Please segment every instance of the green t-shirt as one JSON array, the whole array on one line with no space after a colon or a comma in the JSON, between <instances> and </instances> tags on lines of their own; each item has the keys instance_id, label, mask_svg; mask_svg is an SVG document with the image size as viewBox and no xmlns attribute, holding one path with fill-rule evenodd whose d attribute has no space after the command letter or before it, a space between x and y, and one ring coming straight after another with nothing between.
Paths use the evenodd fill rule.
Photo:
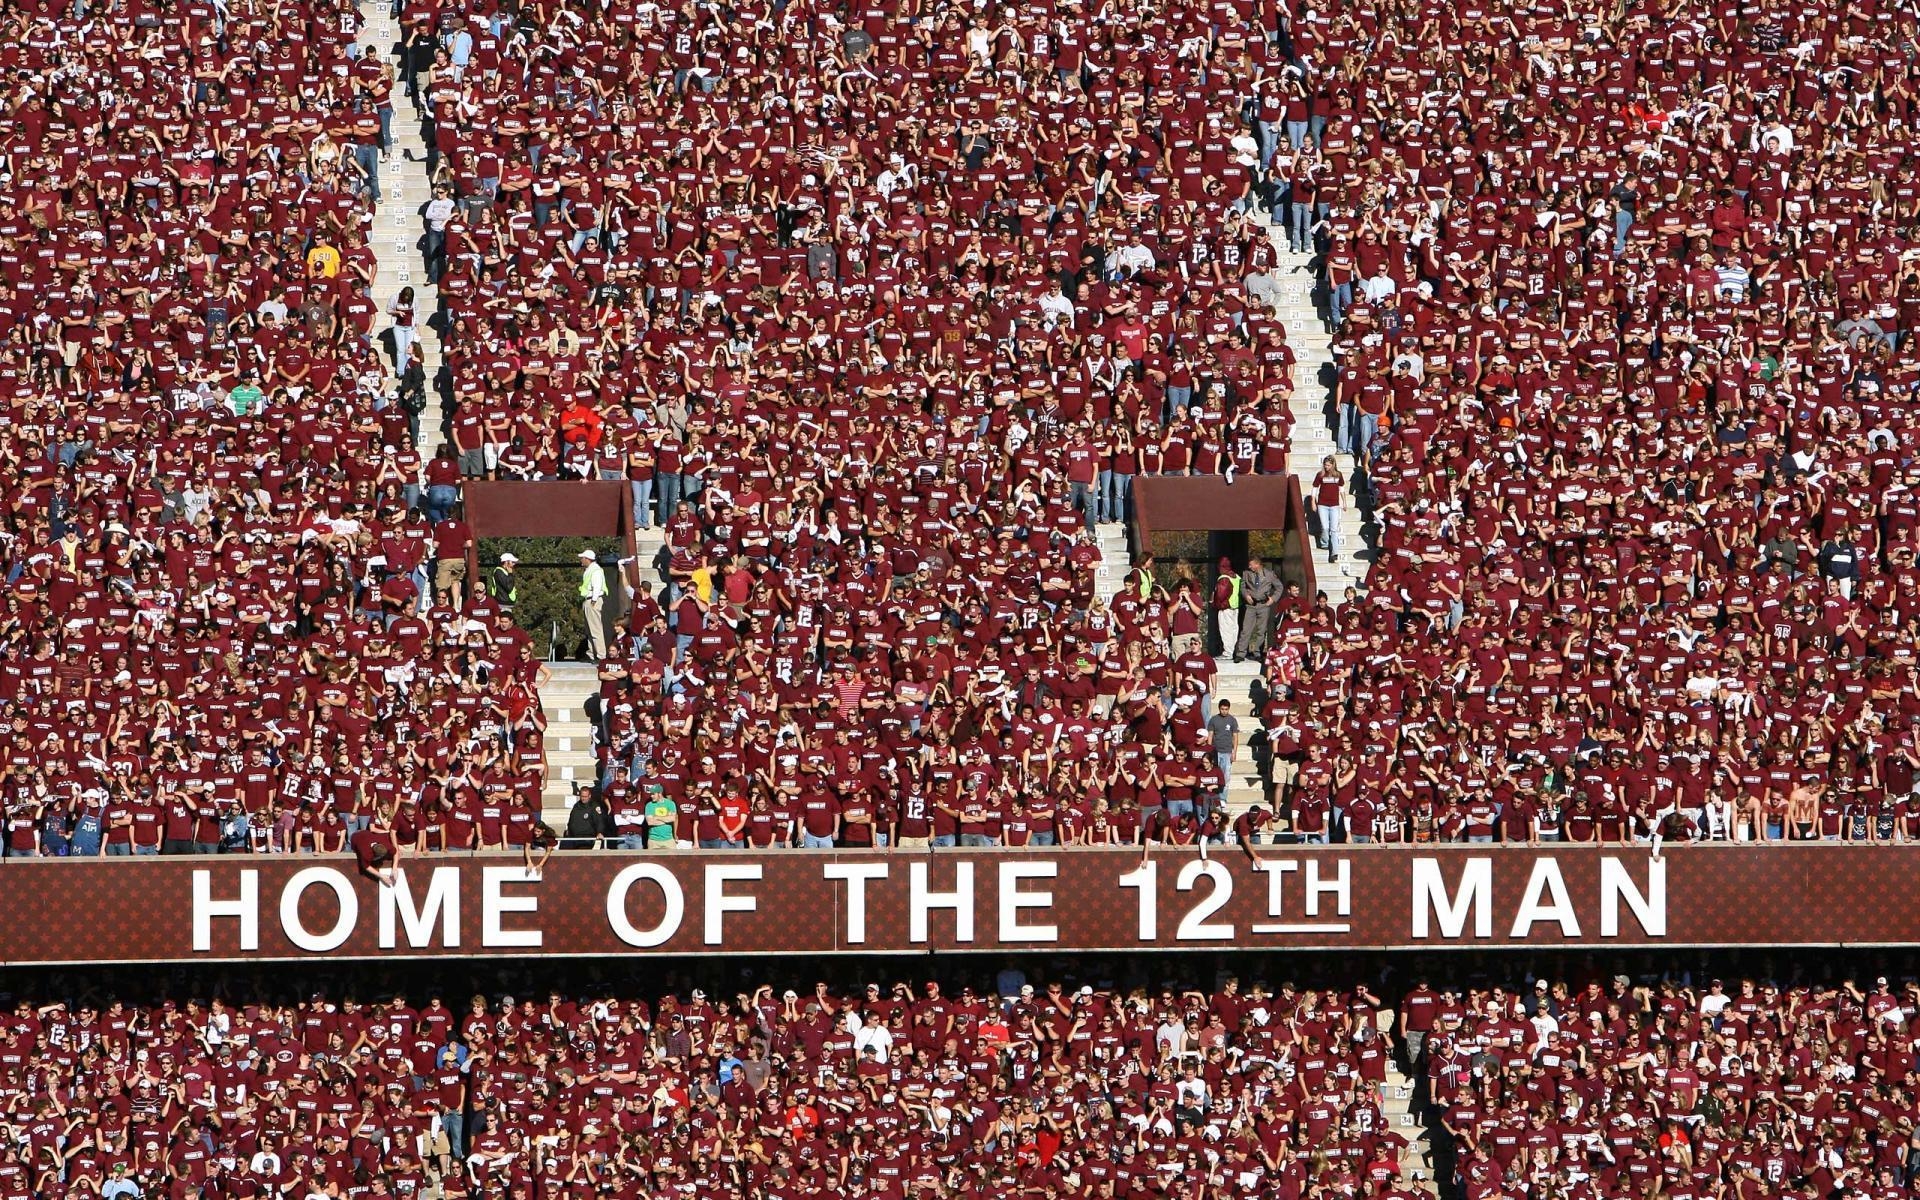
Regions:
<instances>
[{"instance_id":1,"label":"green t-shirt","mask_svg":"<svg viewBox=\"0 0 1920 1200\"><path fill-rule=\"evenodd\" d=\"M675 841L676 832L677 806L671 798L661 795L647 802L645 814L649 822L647 829L648 843L652 845L670 845Z\"/></svg>"},{"instance_id":2,"label":"green t-shirt","mask_svg":"<svg viewBox=\"0 0 1920 1200\"><path fill-rule=\"evenodd\" d=\"M230 390L228 401L233 412L239 416L246 416L263 399L263 392L258 386L250 383L243 383Z\"/></svg>"}]
</instances>

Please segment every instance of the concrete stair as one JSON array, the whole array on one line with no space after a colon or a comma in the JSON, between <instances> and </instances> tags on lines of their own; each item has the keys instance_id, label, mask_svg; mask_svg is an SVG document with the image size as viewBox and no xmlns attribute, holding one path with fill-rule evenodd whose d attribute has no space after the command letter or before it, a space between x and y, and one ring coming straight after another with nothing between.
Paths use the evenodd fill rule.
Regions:
<instances>
[{"instance_id":1,"label":"concrete stair","mask_svg":"<svg viewBox=\"0 0 1920 1200\"><path fill-rule=\"evenodd\" d=\"M548 664L550 675L547 685L541 689L541 704L547 723L544 739L547 772L543 796L543 818L557 831L562 830L572 802L572 784L590 785L598 778L594 727L584 711L584 701L599 691L600 685L596 666L584 663L557 662Z\"/></svg>"},{"instance_id":2,"label":"concrete stair","mask_svg":"<svg viewBox=\"0 0 1920 1200\"><path fill-rule=\"evenodd\" d=\"M653 563L658 552L665 542L664 530L657 524L649 529L635 531L636 556L638 560L640 580L652 583L656 599L660 598L663 586L659 573L654 570Z\"/></svg>"},{"instance_id":3,"label":"concrete stair","mask_svg":"<svg viewBox=\"0 0 1920 1200\"><path fill-rule=\"evenodd\" d=\"M599 772L594 727L583 709L586 700L600 691L597 664L571 661L548 662L549 680L541 690L541 703L547 723L545 738L546 777L543 792L543 818L557 830L562 830L573 799L572 785L594 783ZM664 540L664 532L657 526L636 533L639 580L653 584L656 599L665 591L652 563Z\"/></svg>"},{"instance_id":4,"label":"concrete stair","mask_svg":"<svg viewBox=\"0 0 1920 1200\"><path fill-rule=\"evenodd\" d=\"M1289 252L1279 227L1270 227L1279 264L1275 272L1249 280L1248 292L1280 320L1297 359L1294 376L1292 459L1304 493L1325 456L1333 454L1350 479L1357 467L1351 455L1338 455L1334 446L1328 390L1320 384L1324 368L1332 362L1332 338L1313 299L1314 279L1310 255ZM1227 791L1228 812L1235 815L1264 796L1245 743L1256 727L1250 687L1261 672L1258 662L1236 663L1224 656L1216 659L1214 700L1229 700L1241 724L1241 747ZM1342 558L1330 564L1323 552L1316 552L1315 563L1320 588L1338 600L1349 586L1363 588L1372 552L1362 534L1364 519L1350 489L1341 508ZM1110 597L1122 586L1131 563L1124 525L1101 525L1099 583L1101 595ZM1403 1095L1398 1113L1407 1112Z\"/></svg>"},{"instance_id":5,"label":"concrete stair","mask_svg":"<svg viewBox=\"0 0 1920 1200\"><path fill-rule=\"evenodd\" d=\"M1413 1080L1401 1072L1396 1061L1390 1059L1386 1071L1386 1079L1380 1089L1382 1111L1388 1126L1409 1142L1400 1157L1401 1179L1405 1182L1421 1179L1432 1180L1431 1148L1428 1130L1412 1113ZM1383 1030L1392 1018L1393 1013L1384 1011L1380 1015Z\"/></svg>"},{"instance_id":6,"label":"concrete stair","mask_svg":"<svg viewBox=\"0 0 1920 1200\"><path fill-rule=\"evenodd\" d=\"M1316 281L1311 255L1288 251L1283 230L1277 225L1267 224L1278 265L1274 273L1248 281L1250 295L1265 302L1284 327L1287 341L1296 356L1291 460L1295 475L1299 478L1310 524L1317 522L1310 483L1326 456L1334 455L1349 484L1343 499L1340 521L1341 559L1330 563L1324 551L1316 551L1315 564L1319 588L1338 602L1349 586L1364 591L1367 568L1375 553L1363 534L1367 531L1365 514L1355 499L1357 464L1353 456L1336 452L1330 391L1320 383L1325 368L1333 362L1331 334L1313 295Z\"/></svg>"},{"instance_id":7,"label":"concrete stair","mask_svg":"<svg viewBox=\"0 0 1920 1200\"><path fill-rule=\"evenodd\" d=\"M1248 690L1258 674L1257 664L1249 662L1235 664L1228 658L1218 658L1214 697L1229 699L1242 724L1242 751L1228 789L1228 808L1234 814L1262 798L1262 792L1250 758L1244 753L1244 742L1254 729L1248 715L1253 710ZM1127 533L1124 523L1105 523L1096 528L1102 559L1097 568L1099 595L1110 600L1123 587L1132 565Z\"/></svg>"},{"instance_id":8,"label":"concrete stair","mask_svg":"<svg viewBox=\"0 0 1920 1200\"><path fill-rule=\"evenodd\" d=\"M376 333L391 325L385 311L404 286L414 288L415 333L421 344L429 393L428 407L420 416L420 452L423 462L434 454L443 439L440 431L441 410L431 385L442 360L440 338L426 323L437 308L437 290L428 283L423 256L416 247L425 227L419 211L432 194L426 171L423 126L404 94L404 86L397 78L394 87L393 148L380 167L382 196L369 237L379 267L371 296L377 307ZM397 74L400 31L382 0L360 0L362 23L356 40L365 51L394 64ZM381 361L392 372L393 362L382 352Z\"/></svg>"},{"instance_id":9,"label":"concrete stair","mask_svg":"<svg viewBox=\"0 0 1920 1200\"><path fill-rule=\"evenodd\" d=\"M1097 567L1097 594L1104 600L1110 601L1123 586L1132 564L1126 523L1122 522L1108 522L1096 526L1096 535L1102 558Z\"/></svg>"}]
</instances>

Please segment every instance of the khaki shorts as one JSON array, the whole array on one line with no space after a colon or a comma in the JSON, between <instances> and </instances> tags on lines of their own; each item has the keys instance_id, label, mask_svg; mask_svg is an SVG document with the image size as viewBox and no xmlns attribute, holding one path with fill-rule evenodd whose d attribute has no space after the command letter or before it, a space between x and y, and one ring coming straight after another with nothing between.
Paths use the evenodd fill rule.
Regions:
<instances>
[{"instance_id":1,"label":"khaki shorts","mask_svg":"<svg viewBox=\"0 0 1920 1200\"><path fill-rule=\"evenodd\" d=\"M445 591L466 578L466 562L460 558L437 559L435 579L435 587Z\"/></svg>"},{"instance_id":2,"label":"khaki shorts","mask_svg":"<svg viewBox=\"0 0 1920 1200\"><path fill-rule=\"evenodd\" d=\"M900 837L895 842L896 846L902 848L925 848L929 846L931 840L927 837Z\"/></svg>"}]
</instances>

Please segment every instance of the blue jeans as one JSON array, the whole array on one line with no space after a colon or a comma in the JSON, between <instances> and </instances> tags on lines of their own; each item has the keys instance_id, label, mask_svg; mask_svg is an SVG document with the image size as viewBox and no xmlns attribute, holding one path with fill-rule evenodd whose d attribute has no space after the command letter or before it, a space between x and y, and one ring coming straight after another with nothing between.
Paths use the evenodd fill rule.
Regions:
<instances>
[{"instance_id":1,"label":"blue jeans","mask_svg":"<svg viewBox=\"0 0 1920 1200\"><path fill-rule=\"evenodd\" d=\"M458 501L458 489L455 485L435 484L427 487L425 505L427 518L434 523L444 519Z\"/></svg>"},{"instance_id":2,"label":"blue jeans","mask_svg":"<svg viewBox=\"0 0 1920 1200\"><path fill-rule=\"evenodd\" d=\"M655 482L657 493L657 519L659 524L666 525L671 518L681 498L681 478L677 473L657 472Z\"/></svg>"},{"instance_id":3,"label":"blue jeans","mask_svg":"<svg viewBox=\"0 0 1920 1200\"><path fill-rule=\"evenodd\" d=\"M457 1160L465 1160L466 1154L464 1115L458 1112L446 1111L441 1114L441 1124L447 1135L451 1154Z\"/></svg>"},{"instance_id":4,"label":"blue jeans","mask_svg":"<svg viewBox=\"0 0 1920 1200\"><path fill-rule=\"evenodd\" d=\"M996 843L990 836L982 834L961 834L960 843L963 847L976 848L992 847Z\"/></svg>"},{"instance_id":5,"label":"blue jeans","mask_svg":"<svg viewBox=\"0 0 1920 1200\"><path fill-rule=\"evenodd\" d=\"M1622 256L1626 247L1629 232L1634 222L1633 214L1624 210L1618 210L1615 214L1615 236L1614 253L1616 258Z\"/></svg>"},{"instance_id":6,"label":"blue jeans","mask_svg":"<svg viewBox=\"0 0 1920 1200\"><path fill-rule=\"evenodd\" d=\"M1297 152L1303 147L1309 135L1309 122L1289 120L1285 122L1286 133L1291 149Z\"/></svg>"},{"instance_id":7,"label":"blue jeans","mask_svg":"<svg viewBox=\"0 0 1920 1200\"><path fill-rule=\"evenodd\" d=\"M1311 206L1306 203L1288 203L1287 224L1287 236L1289 248L1295 252L1310 253L1313 248L1312 228L1313 222Z\"/></svg>"},{"instance_id":8,"label":"blue jeans","mask_svg":"<svg viewBox=\"0 0 1920 1200\"><path fill-rule=\"evenodd\" d=\"M1353 452L1364 467L1370 460L1379 426L1379 417L1359 409L1356 413L1356 425L1355 442Z\"/></svg>"},{"instance_id":9,"label":"blue jeans","mask_svg":"<svg viewBox=\"0 0 1920 1200\"><path fill-rule=\"evenodd\" d=\"M1082 514L1086 525L1091 528L1098 518L1097 507L1097 498L1092 484L1079 482L1073 482L1070 487L1070 507Z\"/></svg>"},{"instance_id":10,"label":"blue jeans","mask_svg":"<svg viewBox=\"0 0 1920 1200\"><path fill-rule=\"evenodd\" d=\"M1190 800L1170 800L1165 802L1165 812L1169 818L1176 818L1184 816L1192 816L1194 812L1194 803Z\"/></svg>"},{"instance_id":11,"label":"blue jeans","mask_svg":"<svg viewBox=\"0 0 1920 1200\"><path fill-rule=\"evenodd\" d=\"M832 849L835 844L832 838L818 836L802 831L800 836L802 848L823 849Z\"/></svg>"},{"instance_id":12,"label":"blue jeans","mask_svg":"<svg viewBox=\"0 0 1920 1200\"><path fill-rule=\"evenodd\" d=\"M1349 401L1342 400L1336 407L1334 437L1336 448L1340 453L1354 453L1353 445L1356 428L1357 405Z\"/></svg>"},{"instance_id":13,"label":"blue jeans","mask_svg":"<svg viewBox=\"0 0 1920 1200\"><path fill-rule=\"evenodd\" d=\"M381 201L381 191L379 181L379 161L380 149L378 145L356 144L353 149L355 159L365 173L370 197L376 205Z\"/></svg>"},{"instance_id":14,"label":"blue jeans","mask_svg":"<svg viewBox=\"0 0 1920 1200\"><path fill-rule=\"evenodd\" d=\"M1103 472L1105 488L1104 510L1109 521L1125 521L1129 513L1134 474L1117 472Z\"/></svg>"},{"instance_id":15,"label":"blue jeans","mask_svg":"<svg viewBox=\"0 0 1920 1200\"><path fill-rule=\"evenodd\" d=\"M937 835L930 838L929 844L934 847L952 847L956 845L956 835L948 834L950 835Z\"/></svg>"},{"instance_id":16,"label":"blue jeans","mask_svg":"<svg viewBox=\"0 0 1920 1200\"><path fill-rule=\"evenodd\" d=\"M1340 325L1347 310L1352 305L1354 290L1351 281L1330 286L1330 321L1336 327Z\"/></svg>"},{"instance_id":17,"label":"blue jeans","mask_svg":"<svg viewBox=\"0 0 1920 1200\"><path fill-rule=\"evenodd\" d=\"M632 520L637 529L646 530L652 527L653 510L652 505L654 480L631 480L632 504Z\"/></svg>"},{"instance_id":18,"label":"blue jeans","mask_svg":"<svg viewBox=\"0 0 1920 1200\"><path fill-rule=\"evenodd\" d=\"M1166 398L1170 414L1176 416L1191 406L1192 400L1192 388L1169 386L1166 390Z\"/></svg>"},{"instance_id":19,"label":"blue jeans","mask_svg":"<svg viewBox=\"0 0 1920 1200\"><path fill-rule=\"evenodd\" d=\"M1320 546L1332 557L1337 557L1341 550L1340 537L1339 506L1316 505L1316 511L1321 531Z\"/></svg>"}]
</instances>

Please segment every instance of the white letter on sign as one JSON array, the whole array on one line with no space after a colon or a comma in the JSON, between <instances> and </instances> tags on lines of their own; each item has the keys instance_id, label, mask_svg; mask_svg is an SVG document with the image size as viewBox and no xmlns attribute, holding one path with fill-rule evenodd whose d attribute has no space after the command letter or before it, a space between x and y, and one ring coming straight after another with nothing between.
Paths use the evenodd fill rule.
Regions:
<instances>
[{"instance_id":1,"label":"white letter on sign","mask_svg":"<svg viewBox=\"0 0 1920 1200\"><path fill-rule=\"evenodd\" d=\"M1648 888L1644 896L1640 893L1625 865L1618 858L1604 857L1601 861L1601 936L1611 938L1620 935L1620 904L1623 899L1632 910L1646 936L1664 938L1667 934L1666 859L1648 859Z\"/></svg>"},{"instance_id":2,"label":"white letter on sign","mask_svg":"<svg viewBox=\"0 0 1920 1200\"><path fill-rule=\"evenodd\" d=\"M1551 920L1558 923L1564 936L1580 937L1580 925L1556 859L1544 856L1536 861L1510 932L1510 938L1529 937L1534 923ZM1551 903L1542 903L1542 892L1549 893Z\"/></svg>"},{"instance_id":3,"label":"white letter on sign","mask_svg":"<svg viewBox=\"0 0 1920 1200\"><path fill-rule=\"evenodd\" d=\"M397 946L397 927L404 928L409 946L416 949L431 946L436 919L441 927L441 943L444 948L457 948L460 944L459 901L459 869L455 867L437 867L432 870L423 906L416 908L405 868L397 871L394 884L380 886L378 893L379 947L394 950Z\"/></svg>"},{"instance_id":4,"label":"white letter on sign","mask_svg":"<svg viewBox=\"0 0 1920 1200\"><path fill-rule=\"evenodd\" d=\"M1236 928L1230 923L1211 922L1207 920L1229 902L1233 889L1231 872L1217 860L1193 859L1182 867L1175 880L1176 889L1183 892L1193 890L1202 875L1211 881L1211 888L1207 897L1199 901L1182 920L1176 931L1176 939L1180 941L1213 940L1233 940Z\"/></svg>"},{"instance_id":5,"label":"white letter on sign","mask_svg":"<svg viewBox=\"0 0 1920 1200\"><path fill-rule=\"evenodd\" d=\"M202 953L212 951L211 921L216 918L233 918L239 921L238 950L243 951L257 951L259 947L258 926L258 871L251 868L238 872L240 894L237 900L215 901L211 895L211 871L199 868L193 872L193 951Z\"/></svg>"},{"instance_id":6,"label":"white letter on sign","mask_svg":"<svg viewBox=\"0 0 1920 1200\"><path fill-rule=\"evenodd\" d=\"M543 943L543 932L538 929L525 930L504 928L500 919L507 913L536 913L540 904L536 895L508 896L503 891L505 884L538 882L538 878L523 866L503 867L484 867L482 874L482 947L487 948L539 948Z\"/></svg>"},{"instance_id":7,"label":"white letter on sign","mask_svg":"<svg viewBox=\"0 0 1920 1200\"><path fill-rule=\"evenodd\" d=\"M678 881L667 868L657 863L638 863L621 870L610 883L606 903L606 914L613 931L625 944L646 949L663 944L677 932L684 914L684 896ZM628 918L626 902L629 889L641 879L654 883L661 890L664 910L658 925L648 930L638 930Z\"/></svg>"},{"instance_id":8,"label":"white letter on sign","mask_svg":"<svg viewBox=\"0 0 1920 1200\"><path fill-rule=\"evenodd\" d=\"M1351 912L1350 861L1344 858L1338 860L1336 872L1330 881L1323 881L1320 876L1321 859L1311 858L1306 861L1305 884L1306 895L1305 916L1319 917L1320 898L1325 893L1334 897L1336 915L1349 916Z\"/></svg>"},{"instance_id":9,"label":"white letter on sign","mask_svg":"<svg viewBox=\"0 0 1920 1200\"><path fill-rule=\"evenodd\" d=\"M928 913L934 909L952 909L955 914L955 942L968 943L974 941L974 903L973 864L968 861L955 863L955 890L948 892L929 891L927 862L912 862L910 866L910 940L917 943L928 942Z\"/></svg>"},{"instance_id":10,"label":"white letter on sign","mask_svg":"<svg viewBox=\"0 0 1920 1200\"><path fill-rule=\"evenodd\" d=\"M871 880L885 880L889 873L885 863L829 863L824 866L823 875L829 880L844 880L847 884L847 906L846 939L849 944L863 944L866 940L866 884Z\"/></svg>"},{"instance_id":11,"label":"white letter on sign","mask_svg":"<svg viewBox=\"0 0 1920 1200\"><path fill-rule=\"evenodd\" d=\"M338 870L327 867L309 867L296 872L288 881L282 893L280 904L280 921L288 940L297 948L312 952L331 951L344 944L352 932L358 918L358 899L350 880ZM340 910L334 928L321 935L310 934L301 923L299 905L306 888L320 883L334 892Z\"/></svg>"},{"instance_id":12,"label":"white letter on sign","mask_svg":"<svg viewBox=\"0 0 1920 1200\"><path fill-rule=\"evenodd\" d=\"M1442 938L1457 939L1463 934L1469 914L1474 917L1474 937L1487 938L1492 936L1491 894L1492 890L1492 860L1485 857L1467 859L1463 867L1460 893L1449 897L1437 858L1414 858L1412 865L1412 938L1422 940L1430 938L1430 917L1437 915Z\"/></svg>"},{"instance_id":13,"label":"white letter on sign","mask_svg":"<svg viewBox=\"0 0 1920 1200\"><path fill-rule=\"evenodd\" d=\"M1052 890L1028 892L1018 890L1019 881L1026 879L1050 879L1058 877L1057 863L1050 861L1032 862L1002 860L999 873L999 940L1005 943L1025 941L1054 942L1058 940L1057 925L1051 923L1028 926L1020 924L1020 910L1030 908L1051 908L1054 903Z\"/></svg>"},{"instance_id":14,"label":"white letter on sign","mask_svg":"<svg viewBox=\"0 0 1920 1200\"><path fill-rule=\"evenodd\" d=\"M1118 881L1120 886L1136 889L1138 893L1138 920L1137 937L1141 942L1157 940L1157 863L1149 860L1143 862L1137 869L1120 877Z\"/></svg>"},{"instance_id":15,"label":"white letter on sign","mask_svg":"<svg viewBox=\"0 0 1920 1200\"><path fill-rule=\"evenodd\" d=\"M723 916L727 912L751 912L757 910L757 899L753 896L728 896L724 890L729 881L760 881L763 876L763 868L759 864L743 865L709 864L705 870L705 913L704 942L708 945L723 945Z\"/></svg>"}]
</instances>

